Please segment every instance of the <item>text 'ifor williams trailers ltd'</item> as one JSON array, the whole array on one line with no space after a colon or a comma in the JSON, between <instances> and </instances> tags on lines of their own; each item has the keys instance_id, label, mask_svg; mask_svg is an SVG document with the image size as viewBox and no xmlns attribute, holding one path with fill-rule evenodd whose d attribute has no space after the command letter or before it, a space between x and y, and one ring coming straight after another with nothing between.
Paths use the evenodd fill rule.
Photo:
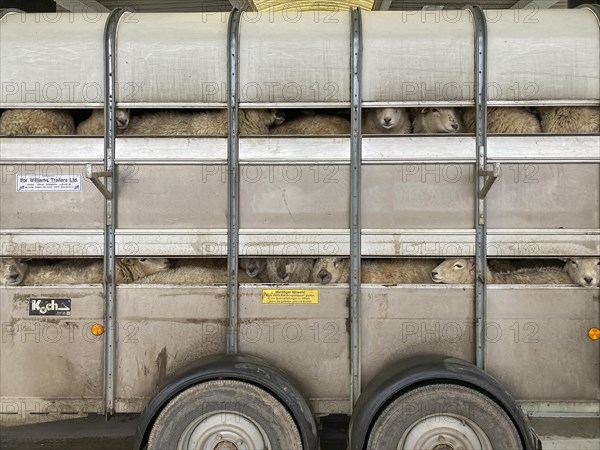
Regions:
<instances>
[{"instance_id":1,"label":"text 'ifor williams trailers ltd'","mask_svg":"<svg viewBox=\"0 0 600 450\"><path fill-rule=\"evenodd\" d=\"M349 449L540 448L535 425L559 427L569 421L595 426L600 415L599 343L591 338L600 322L599 289L570 285L503 285L484 282L487 259L599 257L599 134L487 135L488 107L599 106L599 8L536 11L534 19L516 11L470 8L445 15L405 11L336 13L330 21L306 12L291 19L285 14L229 13L145 14L120 10L98 15L56 14L56 20L39 20L40 15L6 12L0 22L1 109L105 109L104 137L40 136L1 137L0 233L2 258L104 258L104 283L1 287L0 418L4 426L93 414L141 413L136 448L318 448L317 419L330 414L350 415ZM476 107L476 133L448 135L361 136L362 107ZM239 257L350 257L349 284L238 285ZM477 275L472 285L360 284L362 258L443 258L474 257ZM238 136L238 112L251 108L303 109L346 109L352 127L348 136ZM117 135L116 109L228 109L228 137ZM227 258L227 283L212 285L116 284L117 258ZM598 434L565 443L566 448L594 448ZM52 191L50 177L72 183L72 189Z\"/></svg>"}]
</instances>

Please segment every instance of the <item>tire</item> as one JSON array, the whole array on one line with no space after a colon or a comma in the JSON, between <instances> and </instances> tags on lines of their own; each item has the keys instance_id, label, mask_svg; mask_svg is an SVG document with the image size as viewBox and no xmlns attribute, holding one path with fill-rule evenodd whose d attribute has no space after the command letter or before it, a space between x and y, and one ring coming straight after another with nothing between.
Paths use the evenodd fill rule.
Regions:
<instances>
[{"instance_id":1,"label":"tire","mask_svg":"<svg viewBox=\"0 0 600 450\"><path fill-rule=\"evenodd\" d=\"M391 402L376 418L369 434L367 448L372 450L391 449L413 450L418 449L443 450L475 449L490 450L510 450L523 448L519 434L512 421L502 408L487 396L473 389L458 385L444 384L419 387L400 396Z\"/></svg>"},{"instance_id":2,"label":"tire","mask_svg":"<svg viewBox=\"0 0 600 450\"><path fill-rule=\"evenodd\" d=\"M234 380L212 380L186 389L171 400L159 414L151 429L147 450L188 449L242 450L277 449L302 449L302 440L296 424L284 405L269 393L251 384Z\"/></svg>"}]
</instances>

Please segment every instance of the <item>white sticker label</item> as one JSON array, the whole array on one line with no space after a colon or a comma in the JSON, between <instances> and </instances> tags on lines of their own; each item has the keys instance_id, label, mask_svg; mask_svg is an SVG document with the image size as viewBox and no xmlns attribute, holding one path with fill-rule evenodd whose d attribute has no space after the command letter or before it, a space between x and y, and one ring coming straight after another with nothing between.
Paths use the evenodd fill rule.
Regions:
<instances>
[{"instance_id":1,"label":"white sticker label","mask_svg":"<svg viewBox=\"0 0 600 450\"><path fill-rule=\"evenodd\" d=\"M81 191L81 175L75 175L61 176L63 175L53 176L23 175L17 175L17 192L47 191L50 192Z\"/></svg>"}]
</instances>

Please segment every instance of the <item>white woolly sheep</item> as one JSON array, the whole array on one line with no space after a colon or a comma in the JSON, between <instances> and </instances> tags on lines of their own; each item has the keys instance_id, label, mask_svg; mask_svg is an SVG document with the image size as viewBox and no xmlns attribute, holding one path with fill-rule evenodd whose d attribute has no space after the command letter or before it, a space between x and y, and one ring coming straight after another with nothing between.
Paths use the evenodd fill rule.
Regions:
<instances>
[{"instance_id":1,"label":"white woolly sheep","mask_svg":"<svg viewBox=\"0 0 600 450\"><path fill-rule=\"evenodd\" d=\"M538 117L526 108L522 107L490 107L487 111L487 132L491 134L528 134L541 133L542 129ZM463 120L466 133L475 133L475 108L466 108L463 112Z\"/></svg>"},{"instance_id":2,"label":"white woolly sheep","mask_svg":"<svg viewBox=\"0 0 600 450\"><path fill-rule=\"evenodd\" d=\"M77 127L76 132L77 135L104 135L104 109L94 109L89 117L81 122ZM115 113L116 124L118 133L122 133L124 129L126 129L130 120L130 109L117 109Z\"/></svg>"},{"instance_id":3,"label":"white woolly sheep","mask_svg":"<svg viewBox=\"0 0 600 450\"><path fill-rule=\"evenodd\" d=\"M369 109L364 113L362 123L362 134L411 134L411 123L408 111L404 108L380 108L378 109Z\"/></svg>"},{"instance_id":4,"label":"white woolly sheep","mask_svg":"<svg viewBox=\"0 0 600 450\"><path fill-rule=\"evenodd\" d=\"M600 286L600 258L572 258L567 260L565 267L565 269L572 282L580 285L584 287L593 287Z\"/></svg>"},{"instance_id":5,"label":"white woolly sheep","mask_svg":"<svg viewBox=\"0 0 600 450\"><path fill-rule=\"evenodd\" d=\"M65 110L55 109L15 109L4 111L0 117L0 135L26 136L33 135L71 135L75 134L75 129L74 120L71 114Z\"/></svg>"},{"instance_id":6,"label":"white woolly sheep","mask_svg":"<svg viewBox=\"0 0 600 450\"><path fill-rule=\"evenodd\" d=\"M38 265L29 267L23 281L24 285L82 284L97 284L103 282L103 261L95 259L90 260L84 259L71 259L61 261L53 265ZM169 260L164 258L119 258L115 266L116 283L130 283L157 272L166 271L169 267Z\"/></svg>"},{"instance_id":7,"label":"white woolly sheep","mask_svg":"<svg viewBox=\"0 0 600 450\"><path fill-rule=\"evenodd\" d=\"M266 270L261 280L267 283L308 283L311 277L311 273L314 263L314 259L302 258L268 258L267 263Z\"/></svg>"},{"instance_id":8,"label":"white woolly sheep","mask_svg":"<svg viewBox=\"0 0 600 450\"><path fill-rule=\"evenodd\" d=\"M489 284L570 284L570 279L564 270L554 267L525 268L510 272L492 272L486 266L486 282ZM436 283L455 284L471 284L475 282L475 261L471 258L461 258L457 259L448 259L443 262L432 270L431 275L432 280Z\"/></svg>"},{"instance_id":9,"label":"white woolly sheep","mask_svg":"<svg viewBox=\"0 0 600 450\"><path fill-rule=\"evenodd\" d=\"M228 280L227 260L223 258L216 259L208 259L186 260L177 264L177 266L161 272L150 275L137 281L140 284L204 285L226 284ZM238 283L256 283L260 281L256 276L248 276L245 270L238 271ZM260 262L258 266L260 268L263 261L262 269L266 264L266 260L262 260L256 259Z\"/></svg>"},{"instance_id":10,"label":"white woolly sheep","mask_svg":"<svg viewBox=\"0 0 600 450\"><path fill-rule=\"evenodd\" d=\"M372 284L431 284L431 270L440 262L436 260L420 259L409 259L392 258L388 259L366 259L361 262L361 282ZM350 263L348 258L337 258L330 257L318 259L313 268L311 281L323 284L334 283L345 283L349 282Z\"/></svg>"},{"instance_id":11,"label":"white woolly sheep","mask_svg":"<svg viewBox=\"0 0 600 450\"><path fill-rule=\"evenodd\" d=\"M539 107L538 109L541 119L541 127L544 133L600 133L600 107L588 107L562 106L560 107Z\"/></svg>"},{"instance_id":12,"label":"white woolly sheep","mask_svg":"<svg viewBox=\"0 0 600 450\"><path fill-rule=\"evenodd\" d=\"M147 113L141 116L132 117L128 127L123 132L127 135L191 135L214 136L227 136L228 130L228 115L227 110L208 110L199 112L162 111ZM240 135L261 135L268 134L271 126L283 122L283 118L274 110L262 109L239 110L239 122L238 127Z\"/></svg>"},{"instance_id":13,"label":"white woolly sheep","mask_svg":"<svg viewBox=\"0 0 600 450\"><path fill-rule=\"evenodd\" d=\"M23 280L28 268L28 264L21 259L11 258L2 258L0 261L0 274L2 274L2 284L9 286L15 286L20 284Z\"/></svg>"},{"instance_id":14,"label":"white woolly sheep","mask_svg":"<svg viewBox=\"0 0 600 450\"><path fill-rule=\"evenodd\" d=\"M418 108L413 111L414 116L412 124L414 133L457 133L461 128L456 110L453 108Z\"/></svg>"},{"instance_id":15,"label":"white woolly sheep","mask_svg":"<svg viewBox=\"0 0 600 450\"><path fill-rule=\"evenodd\" d=\"M281 125L273 127L270 134L277 135L328 135L349 134L351 129L350 122L343 117L331 115L306 115L287 121Z\"/></svg>"}]
</instances>

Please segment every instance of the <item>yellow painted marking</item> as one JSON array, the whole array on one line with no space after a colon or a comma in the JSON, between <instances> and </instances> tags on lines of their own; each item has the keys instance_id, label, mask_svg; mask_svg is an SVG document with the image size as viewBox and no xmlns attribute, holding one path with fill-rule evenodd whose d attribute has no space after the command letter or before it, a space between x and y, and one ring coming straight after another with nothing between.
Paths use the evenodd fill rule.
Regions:
<instances>
[{"instance_id":1,"label":"yellow painted marking","mask_svg":"<svg viewBox=\"0 0 600 450\"><path fill-rule=\"evenodd\" d=\"M262 289L262 304L319 304L319 289Z\"/></svg>"}]
</instances>

